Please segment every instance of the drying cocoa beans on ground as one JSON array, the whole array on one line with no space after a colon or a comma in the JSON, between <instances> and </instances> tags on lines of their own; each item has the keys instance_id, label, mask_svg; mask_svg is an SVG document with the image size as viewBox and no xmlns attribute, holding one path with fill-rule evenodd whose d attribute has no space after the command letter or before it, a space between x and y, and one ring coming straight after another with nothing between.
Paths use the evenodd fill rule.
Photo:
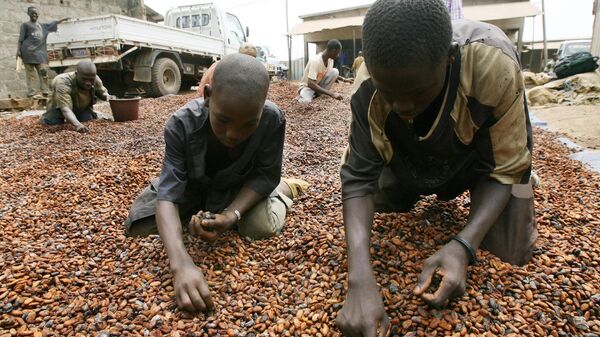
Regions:
<instances>
[{"instance_id":1,"label":"drying cocoa beans on ground","mask_svg":"<svg viewBox=\"0 0 600 337\"><path fill-rule=\"evenodd\" d=\"M287 113L287 128L283 176L302 178L313 184L307 193L295 201L282 234L269 240L247 242L232 231L211 245L186 235L189 252L207 278L217 309L209 316L188 314L177 309L168 261L159 237L125 238L123 224L134 197L160 172L164 150L163 128L168 116L192 98L194 94L142 100L139 121L121 123L97 121L87 124L90 134L78 134L69 126L43 127L36 117L0 121L0 292L0 336L180 336L341 336L334 323L345 297L347 272L339 177L339 160L345 147L350 121L349 96L340 101L325 97L318 98L307 108L296 103L297 87L285 81L271 85L269 97ZM569 150L555 141L553 133L535 130L534 167L542 182L535 191L537 223L540 235L532 261L523 267L512 266L484 251L478 251L478 263L470 267L466 294L443 309L433 309L411 294L424 260L450 239L466 220L469 204L468 193L449 202L437 201L434 195L425 198L409 213L375 215L372 240L373 265L395 336L600 336L600 177L569 158ZM351 86L339 83L336 91L349 92ZM108 113L107 105L99 108Z\"/></svg>"}]
</instances>

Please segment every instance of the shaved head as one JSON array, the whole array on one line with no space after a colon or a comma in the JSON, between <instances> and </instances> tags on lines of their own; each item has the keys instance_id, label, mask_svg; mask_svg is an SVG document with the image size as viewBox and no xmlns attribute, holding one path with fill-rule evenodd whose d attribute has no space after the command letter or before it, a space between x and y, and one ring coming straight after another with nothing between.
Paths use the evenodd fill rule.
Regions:
<instances>
[{"instance_id":1,"label":"shaved head","mask_svg":"<svg viewBox=\"0 0 600 337\"><path fill-rule=\"evenodd\" d=\"M80 73L92 73L96 74L96 66L89 60L82 60L84 61L80 61L77 66L77 72Z\"/></svg>"},{"instance_id":2,"label":"shaved head","mask_svg":"<svg viewBox=\"0 0 600 337\"><path fill-rule=\"evenodd\" d=\"M238 53L225 56L217 65L213 77L212 91L205 102L209 109L209 118L211 127L216 138L224 145L229 148L233 148L240 144L254 133L260 122L269 86L269 76L264 65L254 57Z\"/></svg>"},{"instance_id":3,"label":"shaved head","mask_svg":"<svg viewBox=\"0 0 600 337\"><path fill-rule=\"evenodd\" d=\"M96 80L97 73L96 67L91 61L87 60L83 60L78 63L76 71L76 78L77 84L81 89L89 90L93 87Z\"/></svg>"},{"instance_id":4,"label":"shaved head","mask_svg":"<svg viewBox=\"0 0 600 337\"><path fill-rule=\"evenodd\" d=\"M212 87L214 93L224 97L226 96L249 101L255 101L262 106L266 98L269 85L269 75L264 65L255 58L244 54L237 53L225 56L218 64L215 70Z\"/></svg>"}]
</instances>

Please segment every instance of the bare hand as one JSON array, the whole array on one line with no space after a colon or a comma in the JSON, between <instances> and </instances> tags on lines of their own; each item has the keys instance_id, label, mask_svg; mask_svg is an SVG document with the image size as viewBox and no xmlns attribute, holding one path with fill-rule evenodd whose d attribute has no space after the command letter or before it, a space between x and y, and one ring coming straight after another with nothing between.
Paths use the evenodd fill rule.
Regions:
<instances>
[{"instance_id":1,"label":"bare hand","mask_svg":"<svg viewBox=\"0 0 600 337\"><path fill-rule=\"evenodd\" d=\"M390 328L390 320L384 309L383 301L377 289L377 285L374 280L365 285L349 289L343 308L338 313L336 321L336 325L342 332L344 336L355 337L386 337Z\"/></svg>"},{"instance_id":2,"label":"bare hand","mask_svg":"<svg viewBox=\"0 0 600 337\"><path fill-rule=\"evenodd\" d=\"M433 255L424 261L424 265L423 270L418 279L418 283L413 292L414 294L419 296L430 305L438 307L445 305L448 300L460 296L465 292L466 284L466 273L469 260L467 251L457 242L453 240L444 246ZM441 282L435 293L426 293L431 284L435 274L439 274L442 278Z\"/></svg>"},{"instance_id":3,"label":"bare hand","mask_svg":"<svg viewBox=\"0 0 600 337\"><path fill-rule=\"evenodd\" d=\"M192 263L190 263L174 272L174 284L176 301L179 308L191 312L208 312L214 310L214 304L210 295L209 289L202 272Z\"/></svg>"},{"instance_id":4,"label":"bare hand","mask_svg":"<svg viewBox=\"0 0 600 337\"><path fill-rule=\"evenodd\" d=\"M89 131L89 130L86 126L82 125L80 125L76 127L76 131L80 133L88 133Z\"/></svg>"},{"instance_id":5,"label":"bare hand","mask_svg":"<svg viewBox=\"0 0 600 337\"><path fill-rule=\"evenodd\" d=\"M334 93L332 97L338 100L342 100L343 98L343 96L342 95L338 93Z\"/></svg>"},{"instance_id":6,"label":"bare hand","mask_svg":"<svg viewBox=\"0 0 600 337\"><path fill-rule=\"evenodd\" d=\"M234 212L228 212L217 214L201 211L192 218L189 225L191 233L198 236L203 240L207 242L212 243L222 234L231 228L237 219Z\"/></svg>"}]
</instances>

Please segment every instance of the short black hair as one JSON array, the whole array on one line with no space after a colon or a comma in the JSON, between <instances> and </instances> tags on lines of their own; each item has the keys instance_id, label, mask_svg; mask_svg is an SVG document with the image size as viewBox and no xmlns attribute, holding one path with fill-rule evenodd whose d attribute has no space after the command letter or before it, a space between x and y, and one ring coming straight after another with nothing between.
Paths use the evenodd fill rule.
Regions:
<instances>
[{"instance_id":1,"label":"short black hair","mask_svg":"<svg viewBox=\"0 0 600 337\"><path fill-rule=\"evenodd\" d=\"M327 42L327 46L326 49L329 50L340 49L341 51L342 46L340 41L336 39L332 39Z\"/></svg>"},{"instance_id":2,"label":"short black hair","mask_svg":"<svg viewBox=\"0 0 600 337\"><path fill-rule=\"evenodd\" d=\"M36 9L37 11L37 7L35 6L29 6L27 9L27 13L30 13L30 11Z\"/></svg>"},{"instance_id":3,"label":"short black hair","mask_svg":"<svg viewBox=\"0 0 600 337\"><path fill-rule=\"evenodd\" d=\"M213 92L219 92L219 95L223 94L232 97L232 96L244 98L258 98L263 104L266 99L270 81L268 73L264 65L254 57L244 54L237 53L226 55L217 65L213 77L212 84Z\"/></svg>"},{"instance_id":4,"label":"short black hair","mask_svg":"<svg viewBox=\"0 0 600 337\"><path fill-rule=\"evenodd\" d=\"M452 27L449 13L442 0L379 0L371 5L365 17L362 29L363 41L363 52L367 65L390 67L397 67L409 64L422 64L426 62L431 65L440 62L449 52L452 41Z\"/></svg>"}]
</instances>

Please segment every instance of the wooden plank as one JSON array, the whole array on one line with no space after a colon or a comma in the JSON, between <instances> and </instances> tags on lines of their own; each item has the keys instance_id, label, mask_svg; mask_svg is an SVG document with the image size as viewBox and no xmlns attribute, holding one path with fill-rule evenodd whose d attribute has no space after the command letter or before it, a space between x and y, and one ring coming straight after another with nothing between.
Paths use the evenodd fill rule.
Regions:
<instances>
[{"instance_id":1,"label":"wooden plank","mask_svg":"<svg viewBox=\"0 0 600 337\"><path fill-rule=\"evenodd\" d=\"M34 99L28 98L8 98L6 99L0 99L0 110L12 110L16 109L21 110L27 109L33 106L34 104Z\"/></svg>"}]
</instances>

